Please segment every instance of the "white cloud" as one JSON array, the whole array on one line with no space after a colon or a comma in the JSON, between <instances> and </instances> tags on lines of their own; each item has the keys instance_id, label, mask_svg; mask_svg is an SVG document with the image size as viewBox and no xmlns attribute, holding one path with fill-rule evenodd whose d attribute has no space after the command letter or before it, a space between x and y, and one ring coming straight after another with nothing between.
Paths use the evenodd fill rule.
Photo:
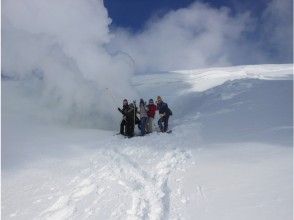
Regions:
<instances>
[{"instance_id":1,"label":"white cloud","mask_svg":"<svg viewBox=\"0 0 294 220\"><path fill-rule=\"evenodd\" d=\"M173 69L179 69L183 68L187 69L208 66L230 65L229 53L234 45L239 39L243 31L245 31L248 20L248 14L243 14L232 17L229 10L226 8L216 9L202 3L193 3L190 7L170 12L163 17L156 20L151 21L143 32L133 35L123 30L118 30L117 37L113 43L117 47L121 48L121 50L125 51L134 57L138 71Z\"/></svg>"},{"instance_id":2,"label":"white cloud","mask_svg":"<svg viewBox=\"0 0 294 220\"><path fill-rule=\"evenodd\" d=\"M130 33L122 29L117 30L116 37L112 42L112 48L119 48L133 57L135 61L138 72L178 69L186 69L204 67L273 62L273 59L264 47L265 43L264 39L259 36L259 32L263 31L258 23L258 19L248 12L234 14L227 8L215 8L207 4L196 2L188 7L174 11L169 12L161 18L154 18L150 20L142 32L135 34ZM274 0L265 11L264 13L267 18L267 25L270 24L273 31L271 39L273 44L278 44L279 52L283 55L283 51L281 51L284 46L290 50L293 48L289 44L292 40L284 36L293 30L288 24L292 25L291 20L287 14L283 20L287 21L287 25L280 22L276 23L279 18L284 15L283 11L289 11L290 0L284 0L281 6L278 1Z\"/></svg>"},{"instance_id":3,"label":"white cloud","mask_svg":"<svg viewBox=\"0 0 294 220\"><path fill-rule=\"evenodd\" d=\"M268 52L270 57L273 62L282 62L286 60L288 62L293 62L293 1L289 0L273 0L269 2L266 8L262 14L261 19L262 24L260 32L261 32L261 41L263 44L263 48Z\"/></svg>"},{"instance_id":4,"label":"white cloud","mask_svg":"<svg viewBox=\"0 0 294 220\"><path fill-rule=\"evenodd\" d=\"M129 78L132 74L133 68L122 56L111 56L105 49L105 45L109 42L111 37L108 26L111 22L102 1L88 0L84 1L74 0L54 0L50 1L44 0L7 0L2 2L2 73L8 76L22 80L34 78L37 72L41 77L40 84L42 84L40 92L42 104L49 106L49 112L54 118L89 123L98 123L104 127L110 120L114 120L119 117L117 113L109 110L117 105L107 92L112 91L112 96L119 98L134 97L134 93L129 85Z\"/></svg>"}]
</instances>

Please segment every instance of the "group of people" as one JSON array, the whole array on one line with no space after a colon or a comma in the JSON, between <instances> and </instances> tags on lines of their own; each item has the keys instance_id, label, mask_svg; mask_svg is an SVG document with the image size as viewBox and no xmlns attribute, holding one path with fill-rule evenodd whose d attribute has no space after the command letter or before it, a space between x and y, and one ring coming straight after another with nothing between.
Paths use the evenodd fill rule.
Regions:
<instances>
[{"instance_id":1,"label":"group of people","mask_svg":"<svg viewBox=\"0 0 294 220\"><path fill-rule=\"evenodd\" d=\"M117 109L122 113L123 117L120 126L120 134L129 137L134 137L134 131L135 125L137 125L143 137L146 133L152 133L154 128L153 129L153 124L156 112L158 109L159 115L158 125L161 132L168 132L168 122L169 118L172 114L172 112L168 107L167 103L163 102L162 98L159 95L155 105L153 99L149 99L148 105L143 99L140 99L139 107L137 109L135 101L129 104L127 99L123 99L123 107Z\"/></svg>"}]
</instances>

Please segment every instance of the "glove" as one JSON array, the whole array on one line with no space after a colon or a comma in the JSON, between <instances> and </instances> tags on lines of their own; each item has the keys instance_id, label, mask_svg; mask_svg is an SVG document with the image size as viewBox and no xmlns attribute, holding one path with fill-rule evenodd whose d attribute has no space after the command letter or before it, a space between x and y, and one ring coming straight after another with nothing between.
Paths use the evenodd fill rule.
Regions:
<instances>
[{"instance_id":1,"label":"glove","mask_svg":"<svg viewBox=\"0 0 294 220\"><path fill-rule=\"evenodd\" d=\"M121 111L121 110L118 106L118 110Z\"/></svg>"}]
</instances>

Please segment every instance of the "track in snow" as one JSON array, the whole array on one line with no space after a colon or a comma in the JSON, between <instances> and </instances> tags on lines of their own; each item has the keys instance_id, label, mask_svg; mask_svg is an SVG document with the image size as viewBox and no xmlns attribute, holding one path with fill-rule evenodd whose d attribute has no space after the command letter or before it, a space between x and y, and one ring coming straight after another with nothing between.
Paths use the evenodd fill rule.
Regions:
<instances>
[{"instance_id":1,"label":"track in snow","mask_svg":"<svg viewBox=\"0 0 294 220\"><path fill-rule=\"evenodd\" d=\"M132 158L141 158L146 150L146 145L144 150L138 150L130 154L137 154L130 156L128 146L125 150L120 147L105 148L97 153L103 156L105 161L102 167L100 161L92 160L90 168L81 171L81 175L77 176L71 180L65 193L61 195L55 203L41 213L39 218L46 219L90 219L95 217L101 210L107 198L113 202L130 196L128 200L122 200L121 204L114 205L111 214L111 218L116 219L168 219L170 208L170 196L171 190L168 185L169 176L177 167L185 162L190 157L187 152L176 149L170 149L165 151L160 155L155 155L150 150L151 155L145 162L146 167L140 163ZM153 163L155 157L159 158L157 162ZM113 191L113 187L117 188L117 184L120 188ZM128 204L123 205L123 201L128 201Z\"/></svg>"}]
</instances>

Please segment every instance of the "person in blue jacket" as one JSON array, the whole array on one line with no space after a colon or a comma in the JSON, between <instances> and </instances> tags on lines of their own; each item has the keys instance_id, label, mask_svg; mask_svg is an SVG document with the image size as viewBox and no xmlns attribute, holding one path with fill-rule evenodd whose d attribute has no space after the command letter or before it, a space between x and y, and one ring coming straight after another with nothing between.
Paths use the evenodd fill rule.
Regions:
<instances>
[{"instance_id":1,"label":"person in blue jacket","mask_svg":"<svg viewBox=\"0 0 294 220\"><path fill-rule=\"evenodd\" d=\"M160 119L158 120L158 124L161 132L167 132L168 130L168 124L169 116L173 115L172 114L172 113L167 104L168 103L163 102L162 98L159 95L157 98L157 109L159 112Z\"/></svg>"}]
</instances>

